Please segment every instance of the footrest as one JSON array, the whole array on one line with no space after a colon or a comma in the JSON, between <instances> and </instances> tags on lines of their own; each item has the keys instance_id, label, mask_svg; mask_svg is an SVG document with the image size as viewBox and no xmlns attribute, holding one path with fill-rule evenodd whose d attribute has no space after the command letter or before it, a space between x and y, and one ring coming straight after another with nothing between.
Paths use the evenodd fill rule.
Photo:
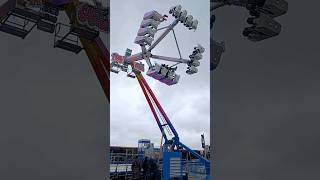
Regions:
<instances>
[{"instance_id":1,"label":"footrest","mask_svg":"<svg viewBox=\"0 0 320 180\"><path fill-rule=\"evenodd\" d=\"M44 11L55 16L58 16L59 13L59 9L56 7L55 7L52 5L48 3L45 3L44 7L43 5L43 11Z\"/></svg>"},{"instance_id":2,"label":"footrest","mask_svg":"<svg viewBox=\"0 0 320 180\"><path fill-rule=\"evenodd\" d=\"M0 31L16 36L20 37L20 38L24 39L29 32L23 29L18 28L14 26L6 24L1 24L0 27Z\"/></svg>"},{"instance_id":3,"label":"footrest","mask_svg":"<svg viewBox=\"0 0 320 180\"><path fill-rule=\"evenodd\" d=\"M57 21L57 16L53 16L49 14L44 14L42 17L43 19L48 21L52 23L56 23Z\"/></svg>"},{"instance_id":4,"label":"footrest","mask_svg":"<svg viewBox=\"0 0 320 180\"><path fill-rule=\"evenodd\" d=\"M50 33L54 33L55 28L55 24L50 23L40 20L37 24L37 29Z\"/></svg>"},{"instance_id":5,"label":"footrest","mask_svg":"<svg viewBox=\"0 0 320 180\"><path fill-rule=\"evenodd\" d=\"M13 11L14 14L19 15L23 17L25 17L36 22L41 19L40 14L39 14L36 12L34 12L30 10L21 9L19 8L15 8Z\"/></svg>"},{"instance_id":6,"label":"footrest","mask_svg":"<svg viewBox=\"0 0 320 180\"><path fill-rule=\"evenodd\" d=\"M56 47L66 50L73 52L77 54L82 50L82 47L74 44L70 43L60 40L59 40L55 42L54 47Z\"/></svg>"}]
</instances>

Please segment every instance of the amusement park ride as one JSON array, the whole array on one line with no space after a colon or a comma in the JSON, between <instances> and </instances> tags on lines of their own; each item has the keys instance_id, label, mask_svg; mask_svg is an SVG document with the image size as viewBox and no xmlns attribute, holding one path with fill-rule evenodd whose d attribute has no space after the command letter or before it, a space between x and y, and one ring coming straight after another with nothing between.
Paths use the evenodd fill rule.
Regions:
<instances>
[{"instance_id":1,"label":"amusement park ride","mask_svg":"<svg viewBox=\"0 0 320 180\"><path fill-rule=\"evenodd\" d=\"M144 64L141 63L140 60L145 60L149 67L146 74L150 76L159 81L168 85L173 85L179 83L180 75L176 74L177 65L182 63L188 65L186 72L188 74L193 74L198 72L197 68L200 64L200 60L202 59L202 53L206 50L200 45L196 46L193 52L189 55L189 59L184 59L181 54L179 45L175 33L174 28L180 21L184 25L190 30L197 30L198 20L194 19L192 15L188 15L186 10L182 10L182 7L179 5L172 8L169 12L175 19L171 24L165 27L159 28L158 29L158 25L162 22L168 20L166 15L163 16L156 11L152 11L145 14L142 21L136 37L134 42L141 46L141 52L133 55L131 55L132 51L128 48L124 56L122 56L117 53L112 53L111 71L115 73L122 71L127 72L129 77L135 78L137 74L140 74L140 72L144 72ZM164 56L156 55L151 52L159 43L164 37L171 32L173 33L176 44L179 54L179 58L168 57ZM156 63L152 64L150 58L166 61L173 62L176 63L170 66L165 64L160 65ZM155 34L161 30L165 31L154 41Z\"/></svg>"},{"instance_id":2,"label":"amusement park ride","mask_svg":"<svg viewBox=\"0 0 320 180\"><path fill-rule=\"evenodd\" d=\"M131 50L127 49L124 57L116 53L112 53L111 64L111 71L115 73L122 71L126 72L128 77L137 78L160 130L165 141L163 145L163 166L162 179L169 179L170 176L171 158L181 159L181 154L179 155L180 150L184 149L195 156L200 164L204 167L202 173L206 175L204 179L210 179L210 164L209 160L192 150L181 142L176 130L146 81L142 75L144 71L144 65L139 60L145 60L148 67L146 74L161 82L170 86L178 83L180 76L175 73L178 64L184 63L188 65L186 72L188 74L193 74L198 72L197 68L200 64L204 48L199 44L189 56L189 59L183 59L181 55L178 43L174 31L174 27L180 22L188 28L196 30L198 25L198 21L193 19L193 15L187 15L187 11L182 9L180 5L171 8L169 12L175 19L170 25L159 29L158 26L161 22L166 21L168 16L162 15L155 11L152 11L145 14L139 30L135 39L135 43L141 45L141 52L133 55ZM287 2L283 0L211 0L211 5L210 10L211 12L226 5L234 5L242 7L246 7L249 11L251 16L247 21L251 26L244 29L242 34L249 40L254 42L261 41L279 35L281 29L281 25L273 19L286 13L288 8ZM158 43L172 30L179 53L179 58L166 57L152 54L152 50L158 45ZM211 39L211 58L210 69L214 70L217 66L220 60L222 54L225 50L224 43L217 42ZM150 58L174 62L177 64L169 66L165 64L160 65L155 62L153 65ZM157 32L164 29L166 30L154 41L154 37ZM210 28L212 29L215 18L212 14L211 19ZM204 142L203 138L203 147L205 147Z\"/></svg>"},{"instance_id":3,"label":"amusement park ride","mask_svg":"<svg viewBox=\"0 0 320 180\"><path fill-rule=\"evenodd\" d=\"M109 60L110 55L105 45L99 36L101 32L108 33L109 29L109 9L102 6L103 5L95 0L93 5L76 0L9 0L0 6L0 31L25 39L28 34L36 27L37 29L54 35L54 48L60 48L77 54L84 49L99 80L105 94L108 100L110 99L109 86L109 71L110 67ZM70 21L70 24L64 24L56 21L61 11L65 11Z\"/></svg>"},{"instance_id":4,"label":"amusement park ride","mask_svg":"<svg viewBox=\"0 0 320 180\"><path fill-rule=\"evenodd\" d=\"M162 178L165 179L170 179L173 175L174 171L170 168L175 164L180 164L181 168L175 167L181 170L182 167L181 162L181 151L184 150L193 155L198 160L195 160L202 169L202 173L205 174L207 179L210 178L210 164L209 160L199 154L181 142L178 134L170 120L149 86L142 74L144 71L144 65L139 61L144 60L148 66L147 75L169 86L176 84L179 82L180 75L176 74L177 66L179 64L186 64L187 68L186 73L190 75L198 72L197 68L200 64L200 61L205 50L199 43L190 54L188 59L184 59L181 54L179 45L175 34L174 27L181 23L190 30L196 30L198 25L198 20L194 19L192 15L188 15L186 10L182 10L181 4L171 8L169 12L173 16L174 20L170 25L161 28L157 28L162 21L167 21L168 15L162 15L156 11L152 11L145 13L136 37L134 41L137 44L141 46L141 52L133 55L131 55L131 50L127 49L126 54L122 56L116 53L112 53L111 64L111 71L115 73L122 71L126 72L128 77L137 78L138 81L148 103L162 135L164 143L161 149L163 153ZM167 35L171 32L173 33L175 41L179 54L179 58L168 57L153 54L152 51L166 35ZM175 63L171 65L164 64L160 65L155 62L152 62L151 59L157 59ZM154 35L161 30L163 31L156 40ZM176 173L177 177L182 177L179 170Z\"/></svg>"}]
</instances>

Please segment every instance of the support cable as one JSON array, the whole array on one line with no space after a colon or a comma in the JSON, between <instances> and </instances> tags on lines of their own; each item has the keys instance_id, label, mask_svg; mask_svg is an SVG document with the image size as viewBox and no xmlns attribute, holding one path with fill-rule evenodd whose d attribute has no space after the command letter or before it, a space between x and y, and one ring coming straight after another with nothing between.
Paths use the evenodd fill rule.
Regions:
<instances>
[{"instance_id":1,"label":"support cable","mask_svg":"<svg viewBox=\"0 0 320 180\"><path fill-rule=\"evenodd\" d=\"M174 29L172 29L172 30L174 37L175 41L179 54L180 59L182 59L181 53L180 50L177 39L175 33Z\"/></svg>"},{"instance_id":2,"label":"support cable","mask_svg":"<svg viewBox=\"0 0 320 180\"><path fill-rule=\"evenodd\" d=\"M178 65L179 64L181 64L181 62L178 62L170 66L170 68Z\"/></svg>"}]
</instances>

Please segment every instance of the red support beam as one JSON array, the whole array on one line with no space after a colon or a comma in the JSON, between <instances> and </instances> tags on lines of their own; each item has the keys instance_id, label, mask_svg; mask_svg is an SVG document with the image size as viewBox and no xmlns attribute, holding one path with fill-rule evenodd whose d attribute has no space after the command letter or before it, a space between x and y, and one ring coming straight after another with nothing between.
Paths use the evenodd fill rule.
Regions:
<instances>
[{"instance_id":1,"label":"red support beam","mask_svg":"<svg viewBox=\"0 0 320 180\"><path fill-rule=\"evenodd\" d=\"M167 141L167 138L165 133L158 116L155 110L155 108L151 101L149 94L151 93L147 92L146 88L142 80L141 81L142 75L140 73L136 73L136 76L143 92L146 98L150 108L152 112L154 117L156 120L162 134L166 141Z\"/></svg>"}]
</instances>

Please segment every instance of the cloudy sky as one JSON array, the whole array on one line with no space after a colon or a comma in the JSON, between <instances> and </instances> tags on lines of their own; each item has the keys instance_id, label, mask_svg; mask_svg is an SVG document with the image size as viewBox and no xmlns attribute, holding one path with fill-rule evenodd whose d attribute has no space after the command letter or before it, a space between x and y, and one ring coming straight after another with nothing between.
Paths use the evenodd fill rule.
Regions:
<instances>
[{"instance_id":1,"label":"cloudy sky","mask_svg":"<svg viewBox=\"0 0 320 180\"><path fill-rule=\"evenodd\" d=\"M236 7L227 7L216 10L217 19L213 35L216 40L225 41L227 48L220 65L216 71L212 73L213 96L212 109L214 120L212 126L214 130L216 157L216 179L232 180L236 179L269 180L299 180L303 179L314 180L320 179L319 166L320 158L319 154L320 150L319 116L320 88L319 79L320 75L319 66L320 68L319 38L320 26L314 12L318 12L320 1L305 2L288 0L289 4L289 11L285 16L276 19L282 24L282 33L277 37L256 43L247 40L240 34L247 25L246 20L248 13L245 9Z\"/></svg>"},{"instance_id":2,"label":"cloudy sky","mask_svg":"<svg viewBox=\"0 0 320 180\"><path fill-rule=\"evenodd\" d=\"M99 83L84 51L80 52L78 55L58 48L53 48L53 35L40 31L35 28L24 40L4 33L0 32L0 149L0 179L16 180L20 179L49 180L68 180L75 179L79 180L98 179L104 179L106 172L106 147L108 142L107 133L107 124L109 116L109 104L106 99ZM62 12L59 18L59 22L68 22ZM107 38L103 38L104 42L108 42Z\"/></svg>"},{"instance_id":3,"label":"cloudy sky","mask_svg":"<svg viewBox=\"0 0 320 180\"><path fill-rule=\"evenodd\" d=\"M183 57L186 58L192 53L193 47L199 43L207 49L205 53L198 73L190 76L185 73L187 65L180 65L177 72L181 75L180 82L176 85L170 87L144 75L146 79L170 118L180 137L183 142L191 147L201 149L200 134L205 133L207 142L210 143L210 88L209 55L209 1L201 1L187 0L181 1L140 0L134 1L128 0L124 1L112 0L111 3L111 48L111 52L117 52L123 55L127 47L132 49L134 54L141 51L139 45L133 43L144 13L152 10L156 10L160 13L169 15L168 10L174 5L181 4L183 8L199 20L198 30L194 32L189 30L179 22L175 30ZM136 79L127 78L125 73L115 74L111 73L111 120L110 139L111 145L133 146L137 146L138 139L147 138L159 146L161 135L150 109L139 85ZM153 51L154 54L167 56L178 57L178 52L171 32ZM171 23L174 18L170 15L169 20Z\"/></svg>"}]
</instances>

